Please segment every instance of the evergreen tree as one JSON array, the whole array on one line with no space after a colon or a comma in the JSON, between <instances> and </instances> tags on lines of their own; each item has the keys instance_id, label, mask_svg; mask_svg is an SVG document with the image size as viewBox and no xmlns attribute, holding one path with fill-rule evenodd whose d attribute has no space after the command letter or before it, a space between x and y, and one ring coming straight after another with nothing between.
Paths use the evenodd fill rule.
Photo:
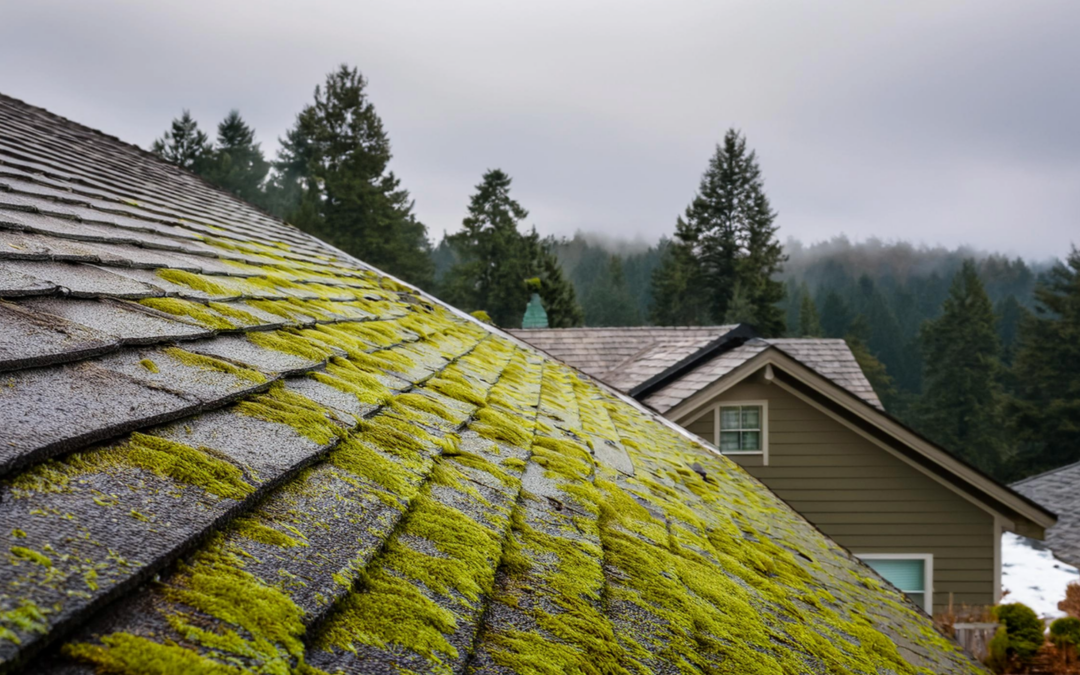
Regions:
<instances>
[{"instance_id":1,"label":"evergreen tree","mask_svg":"<svg viewBox=\"0 0 1080 675\"><path fill-rule=\"evenodd\" d=\"M704 276L700 263L691 246L680 240L674 240L666 249L657 268L653 272L651 283L653 302L650 312L651 322L656 325L676 326L683 325L706 325L712 322Z\"/></svg>"},{"instance_id":2,"label":"evergreen tree","mask_svg":"<svg viewBox=\"0 0 1080 675\"><path fill-rule=\"evenodd\" d=\"M293 128L288 131L275 165L277 173L269 202L270 207L290 222L367 263L422 286L431 286L434 273L426 227L413 215L413 203L395 175L387 169L391 156L390 141L366 92L367 82L357 69L342 65L315 89L314 102L300 111Z\"/></svg>"},{"instance_id":3,"label":"evergreen tree","mask_svg":"<svg viewBox=\"0 0 1080 675\"><path fill-rule=\"evenodd\" d=\"M470 202L462 231L446 237L456 261L445 275L442 292L446 300L467 311L485 310L497 326L519 327L529 298L528 279L540 278L540 292L551 328L580 325L583 315L577 303L572 285L563 277L557 259L547 243L540 241L535 229L524 235L518 229L529 213L510 195L511 177L496 168L485 173Z\"/></svg>"},{"instance_id":4,"label":"evergreen tree","mask_svg":"<svg viewBox=\"0 0 1080 675\"><path fill-rule=\"evenodd\" d=\"M831 290L826 295L821 306L820 319L823 335L830 338L839 338L847 335L853 320L851 311L847 304L839 294Z\"/></svg>"},{"instance_id":5,"label":"evergreen tree","mask_svg":"<svg viewBox=\"0 0 1080 675\"><path fill-rule=\"evenodd\" d=\"M197 123L192 117L189 110L184 109L180 118L173 119L170 129L164 133L162 137L154 141L151 147L151 151L166 160L183 168L199 172L203 167L203 163L211 152L211 147L207 135L199 129Z\"/></svg>"},{"instance_id":6,"label":"evergreen tree","mask_svg":"<svg viewBox=\"0 0 1080 675\"><path fill-rule=\"evenodd\" d=\"M254 141L254 131L245 123L236 110L232 110L218 126L216 145L206 161L206 167L200 172L207 180L251 203L259 205L265 203L265 194L263 186L269 170L269 164L266 160L259 144Z\"/></svg>"},{"instance_id":7,"label":"evergreen tree","mask_svg":"<svg viewBox=\"0 0 1080 675\"><path fill-rule=\"evenodd\" d=\"M924 375L925 391L919 406L922 428L926 434L961 458L989 473L997 472L1002 465L1005 448L1002 438L1002 396L999 383L1000 371L1000 344L996 333L993 307L977 274L974 262L968 259L954 278L940 318L924 324L920 336L926 366Z\"/></svg>"},{"instance_id":8,"label":"evergreen tree","mask_svg":"<svg viewBox=\"0 0 1080 675\"><path fill-rule=\"evenodd\" d=\"M891 410L896 402L897 392L884 364L872 354L866 342L870 332L865 316L858 315L850 322L849 329L844 339L861 369L885 408Z\"/></svg>"},{"instance_id":9,"label":"evergreen tree","mask_svg":"<svg viewBox=\"0 0 1080 675\"><path fill-rule=\"evenodd\" d=\"M629 294L626 284L621 257L617 255L610 255L599 280L594 285L583 301L587 325L597 327L635 326L640 324L640 319L635 301Z\"/></svg>"},{"instance_id":10,"label":"evergreen tree","mask_svg":"<svg viewBox=\"0 0 1080 675\"><path fill-rule=\"evenodd\" d=\"M1013 470L1013 477L1051 469L1080 460L1080 251L1073 247L1065 263L1055 266L1036 287L1036 312L1022 321L1014 368L1017 396L1008 404L1021 445Z\"/></svg>"},{"instance_id":11,"label":"evergreen tree","mask_svg":"<svg viewBox=\"0 0 1080 675\"><path fill-rule=\"evenodd\" d=\"M997 319L997 331L1002 347L1002 360L1005 365L1011 365L1013 361L1021 324L1029 313L1020 303L1014 295L1010 294L998 302L995 307L995 312Z\"/></svg>"},{"instance_id":12,"label":"evergreen tree","mask_svg":"<svg viewBox=\"0 0 1080 675\"><path fill-rule=\"evenodd\" d=\"M737 282L733 290L733 294L721 323L728 325L747 324L757 329L758 316L757 312L758 308L754 303L750 295L740 282Z\"/></svg>"},{"instance_id":13,"label":"evergreen tree","mask_svg":"<svg viewBox=\"0 0 1080 675\"><path fill-rule=\"evenodd\" d=\"M701 180L697 195L676 224L676 245L657 271L658 278L654 284L654 318L659 323L700 323L719 320L726 316L738 282L752 306L758 329L764 336L776 336L784 333L784 316L777 304L784 296L784 285L773 277L780 271L785 258L776 237L775 213L771 209L754 152L747 150L745 137L731 129L717 148ZM670 312L669 307L679 307L679 312ZM667 321L671 313L677 321Z\"/></svg>"},{"instance_id":14,"label":"evergreen tree","mask_svg":"<svg viewBox=\"0 0 1080 675\"><path fill-rule=\"evenodd\" d=\"M807 287L804 283L801 292L801 302L799 316L799 337L822 337L823 331L818 313L815 304Z\"/></svg>"}]
</instances>

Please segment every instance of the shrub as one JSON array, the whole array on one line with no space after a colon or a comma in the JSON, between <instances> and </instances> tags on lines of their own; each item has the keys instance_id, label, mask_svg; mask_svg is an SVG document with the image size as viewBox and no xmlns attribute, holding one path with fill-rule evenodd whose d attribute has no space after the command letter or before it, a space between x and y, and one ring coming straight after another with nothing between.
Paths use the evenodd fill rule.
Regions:
<instances>
[{"instance_id":1,"label":"shrub","mask_svg":"<svg viewBox=\"0 0 1080 675\"><path fill-rule=\"evenodd\" d=\"M1074 581L1067 585L1065 599L1058 603L1058 609L1064 612L1070 616L1080 618L1080 582Z\"/></svg>"},{"instance_id":2,"label":"shrub","mask_svg":"<svg viewBox=\"0 0 1080 675\"><path fill-rule=\"evenodd\" d=\"M1080 645L1080 619L1073 617L1065 617L1054 620L1050 626L1050 640L1056 645L1060 647L1067 645L1075 646Z\"/></svg>"},{"instance_id":3,"label":"shrub","mask_svg":"<svg viewBox=\"0 0 1080 675\"><path fill-rule=\"evenodd\" d=\"M994 615L997 620L1006 630L1007 644L1005 654L1009 657L1014 657L1022 663L1028 662L1039 650L1045 642L1044 633L1045 626L1032 609L1021 603L1011 603L998 606L994 608Z\"/></svg>"}]
</instances>

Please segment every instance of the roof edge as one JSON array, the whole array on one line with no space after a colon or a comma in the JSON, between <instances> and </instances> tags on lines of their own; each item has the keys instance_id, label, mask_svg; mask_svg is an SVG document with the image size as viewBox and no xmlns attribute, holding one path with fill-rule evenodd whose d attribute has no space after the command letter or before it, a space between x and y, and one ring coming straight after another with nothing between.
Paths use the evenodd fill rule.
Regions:
<instances>
[{"instance_id":1,"label":"roof edge","mask_svg":"<svg viewBox=\"0 0 1080 675\"><path fill-rule=\"evenodd\" d=\"M739 346L751 339L758 337L757 332L748 324L738 324L735 328L716 339L659 373L651 377L628 391L629 396L636 399L646 396L660 389L671 381L695 368L703 362L719 354Z\"/></svg>"},{"instance_id":2,"label":"roof edge","mask_svg":"<svg viewBox=\"0 0 1080 675\"><path fill-rule=\"evenodd\" d=\"M1041 472L1024 478L1009 484L1010 487L1014 487L1022 485L1034 480L1076 467L1080 465L1080 461L1075 462Z\"/></svg>"}]
</instances>

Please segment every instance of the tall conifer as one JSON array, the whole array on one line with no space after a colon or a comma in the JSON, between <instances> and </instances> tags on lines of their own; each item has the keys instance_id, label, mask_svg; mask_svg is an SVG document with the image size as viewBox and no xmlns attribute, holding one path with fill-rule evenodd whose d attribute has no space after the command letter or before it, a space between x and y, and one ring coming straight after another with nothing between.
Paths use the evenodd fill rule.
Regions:
<instances>
[{"instance_id":1,"label":"tall conifer","mask_svg":"<svg viewBox=\"0 0 1080 675\"><path fill-rule=\"evenodd\" d=\"M988 473L1000 471L1006 447L1003 442L1002 397L1000 385L1000 345L995 329L995 319L992 305L977 274L974 261L966 260L954 278L940 318L924 323L920 336L926 367L924 373L924 393L919 405L921 426L925 433L955 454Z\"/></svg>"},{"instance_id":2,"label":"tall conifer","mask_svg":"<svg viewBox=\"0 0 1080 675\"><path fill-rule=\"evenodd\" d=\"M155 140L151 147L151 151L166 160L186 169L198 172L203 168L202 164L211 152L211 147L207 134L198 128L198 124L191 115L189 110L184 109L180 117L173 120L170 127L161 138Z\"/></svg>"},{"instance_id":3,"label":"tall conifer","mask_svg":"<svg viewBox=\"0 0 1080 675\"><path fill-rule=\"evenodd\" d=\"M729 130L709 162L694 199L676 223L676 243L654 275L654 320L660 323L701 323L724 320L738 284L752 306L758 330L765 336L783 335L785 322L781 309L775 304L784 298L784 285L773 277L781 270L785 257L776 236L775 214L764 191L763 178L754 152L747 149L745 138L735 130Z\"/></svg>"},{"instance_id":4,"label":"tall conifer","mask_svg":"<svg viewBox=\"0 0 1080 675\"><path fill-rule=\"evenodd\" d=\"M275 165L277 173L270 205L290 222L370 264L424 287L433 282L433 267L426 227L414 216L412 199L388 166L391 156L390 141L366 92L367 81L357 69L343 65L328 75L324 84L315 88L315 100L299 113L293 128L288 131Z\"/></svg>"},{"instance_id":5,"label":"tall conifer","mask_svg":"<svg viewBox=\"0 0 1080 675\"><path fill-rule=\"evenodd\" d=\"M270 167L254 137L254 132L241 117L238 111L232 110L218 126L216 144L209 156L205 169L201 173L208 180L218 186L254 204L261 205L266 201L263 185Z\"/></svg>"}]
</instances>

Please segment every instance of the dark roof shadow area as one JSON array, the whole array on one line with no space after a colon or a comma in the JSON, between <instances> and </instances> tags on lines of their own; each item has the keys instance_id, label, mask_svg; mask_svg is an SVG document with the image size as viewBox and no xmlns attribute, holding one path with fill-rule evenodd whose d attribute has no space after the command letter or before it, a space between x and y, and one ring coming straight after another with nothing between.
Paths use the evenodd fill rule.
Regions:
<instances>
[{"instance_id":1,"label":"dark roof shadow area","mask_svg":"<svg viewBox=\"0 0 1080 675\"><path fill-rule=\"evenodd\" d=\"M0 538L0 671L42 674L243 673L970 673L980 669L897 590L817 531L742 470L653 414L586 376L442 304L130 145L9 98L0 97Z\"/></svg>"}]
</instances>

